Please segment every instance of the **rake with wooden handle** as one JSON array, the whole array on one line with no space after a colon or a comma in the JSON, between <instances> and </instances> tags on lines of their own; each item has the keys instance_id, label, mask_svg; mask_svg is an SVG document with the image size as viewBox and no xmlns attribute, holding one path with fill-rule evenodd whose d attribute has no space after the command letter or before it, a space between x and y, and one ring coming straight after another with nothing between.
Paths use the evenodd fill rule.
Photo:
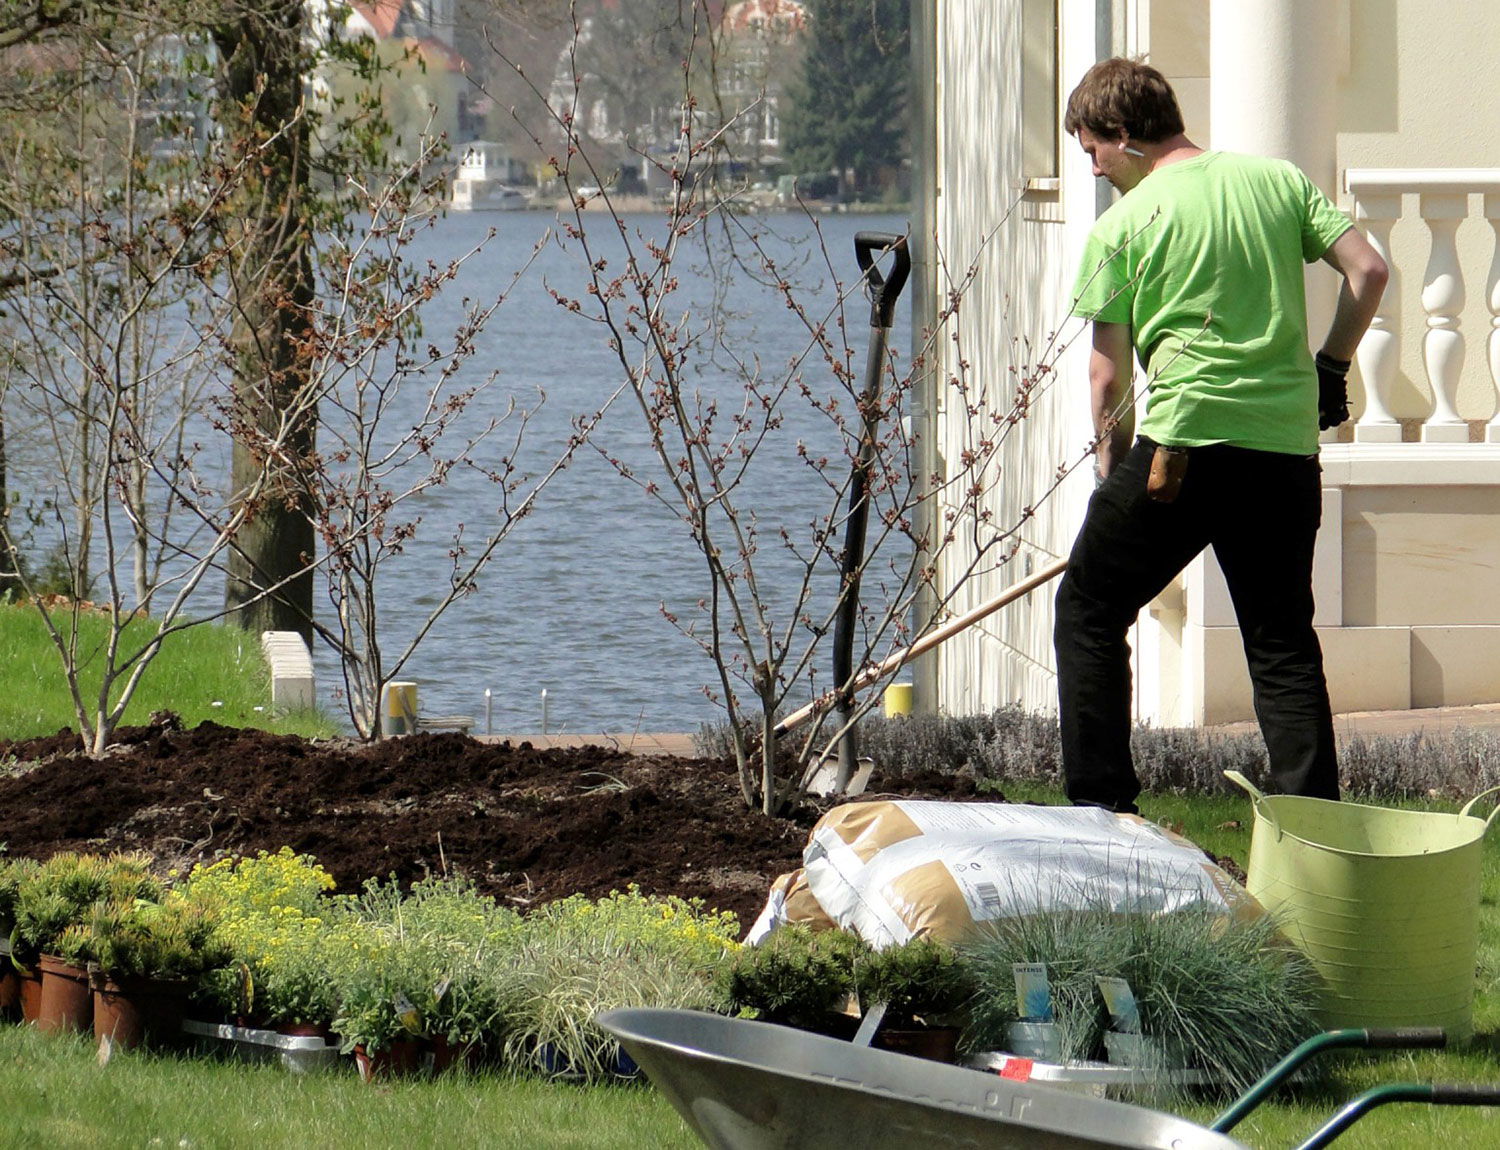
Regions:
<instances>
[{"instance_id":1,"label":"rake with wooden handle","mask_svg":"<svg viewBox=\"0 0 1500 1150\"><path fill-rule=\"evenodd\" d=\"M773 729L774 736L780 738L809 720L836 705L840 699L871 684L982 620L1002 608L1050 581L1065 570L1068 561L1058 560L1009 587L987 602L927 633L910 646L894 653L878 663L866 667L855 676L846 691L830 690L781 720Z\"/></svg>"}]
</instances>

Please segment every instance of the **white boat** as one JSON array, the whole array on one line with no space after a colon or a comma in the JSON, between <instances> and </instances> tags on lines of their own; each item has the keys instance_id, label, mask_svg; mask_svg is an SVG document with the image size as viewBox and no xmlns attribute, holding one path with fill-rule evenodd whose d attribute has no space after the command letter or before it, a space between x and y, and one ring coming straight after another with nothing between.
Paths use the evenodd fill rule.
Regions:
<instances>
[{"instance_id":1,"label":"white boat","mask_svg":"<svg viewBox=\"0 0 1500 1150\"><path fill-rule=\"evenodd\" d=\"M480 140L465 146L453 183L450 205L453 210L519 210L530 206L530 194L506 182L510 166L508 154L503 145Z\"/></svg>"}]
</instances>

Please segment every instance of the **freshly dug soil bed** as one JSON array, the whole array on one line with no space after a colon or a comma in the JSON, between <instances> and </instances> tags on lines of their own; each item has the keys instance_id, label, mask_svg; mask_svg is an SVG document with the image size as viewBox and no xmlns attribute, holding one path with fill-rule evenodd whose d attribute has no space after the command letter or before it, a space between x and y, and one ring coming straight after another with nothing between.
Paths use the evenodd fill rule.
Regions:
<instances>
[{"instance_id":1,"label":"freshly dug soil bed","mask_svg":"<svg viewBox=\"0 0 1500 1150\"><path fill-rule=\"evenodd\" d=\"M446 869L467 875L484 891L519 908L579 892L596 897L637 883L645 893L682 895L738 914L743 928L759 913L775 875L797 867L809 829L821 811L808 805L783 820L746 809L732 762L633 755L603 747L540 750L528 743L483 743L458 734L423 734L366 745L345 741L317 741L207 723L180 731L170 716L151 726L121 730L120 744L98 761L82 756L74 734L0 745L0 756L15 758L19 772L0 777L0 838L11 855L44 858L59 850L149 850L164 868L285 845L316 857L348 892L370 877L417 878ZM870 791L911 797L976 798L974 782L966 776L925 773L919 780L876 776Z\"/></svg>"}]
</instances>

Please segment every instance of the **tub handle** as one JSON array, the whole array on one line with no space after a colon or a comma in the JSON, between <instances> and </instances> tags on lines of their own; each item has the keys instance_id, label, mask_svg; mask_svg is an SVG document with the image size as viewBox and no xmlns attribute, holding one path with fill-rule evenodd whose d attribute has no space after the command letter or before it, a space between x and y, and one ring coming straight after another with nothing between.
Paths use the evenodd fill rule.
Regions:
<instances>
[{"instance_id":1,"label":"tub handle","mask_svg":"<svg viewBox=\"0 0 1500 1150\"><path fill-rule=\"evenodd\" d=\"M1471 809L1483 799L1489 796L1500 792L1500 785L1486 789L1475 796L1459 811L1461 816L1470 816ZM1497 815L1500 815L1500 802L1497 802L1490 814L1485 820L1486 833L1495 822Z\"/></svg>"},{"instance_id":2,"label":"tub handle","mask_svg":"<svg viewBox=\"0 0 1500 1150\"><path fill-rule=\"evenodd\" d=\"M1278 821L1266 800L1265 794L1240 772L1235 770L1225 770L1223 775L1230 781L1244 790L1250 795L1257 815L1269 822L1275 833L1277 842L1281 840L1283 833Z\"/></svg>"}]
</instances>

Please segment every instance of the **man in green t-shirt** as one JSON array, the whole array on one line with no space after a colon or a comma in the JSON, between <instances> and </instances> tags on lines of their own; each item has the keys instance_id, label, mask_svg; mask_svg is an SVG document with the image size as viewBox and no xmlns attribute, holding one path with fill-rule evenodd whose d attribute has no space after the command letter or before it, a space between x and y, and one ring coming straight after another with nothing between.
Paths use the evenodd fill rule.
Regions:
<instances>
[{"instance_id":1,"label":"man in green t-shirt","mask_svg":"<svg viewBox=\"0 0 1500 1150\"><path fill-rule=\"evenodd\" d=\"M1322 503L1317 433L1348 418L1345 377L1355 348L1375 314L1389 272L1382 258L1302 173L1289 162L1201 150L1187 138L1175 95L1159 71L1134 61L1111 58L1093 67L1070 96L1064 124L1094 165L1124 196L1097 220L1084 253L1072 312L1093 323L1090 377L1098 485L1057 595L1055 632L1064 772L1070 800L1133 812L1139 787L1130 754L1131 688L1127 632L1137 615L1205 546L1213 545L1236 609L1273 778L1284 793L1337 799L1339 792L1331 713L1313 616L1311 568ZM1335 318L1316 360L1308 348L1303 264L1320 258L1344 276ZM1141 362L1144 411L1136 439L1133 361Z\"/></svg>"}]
</instances>

